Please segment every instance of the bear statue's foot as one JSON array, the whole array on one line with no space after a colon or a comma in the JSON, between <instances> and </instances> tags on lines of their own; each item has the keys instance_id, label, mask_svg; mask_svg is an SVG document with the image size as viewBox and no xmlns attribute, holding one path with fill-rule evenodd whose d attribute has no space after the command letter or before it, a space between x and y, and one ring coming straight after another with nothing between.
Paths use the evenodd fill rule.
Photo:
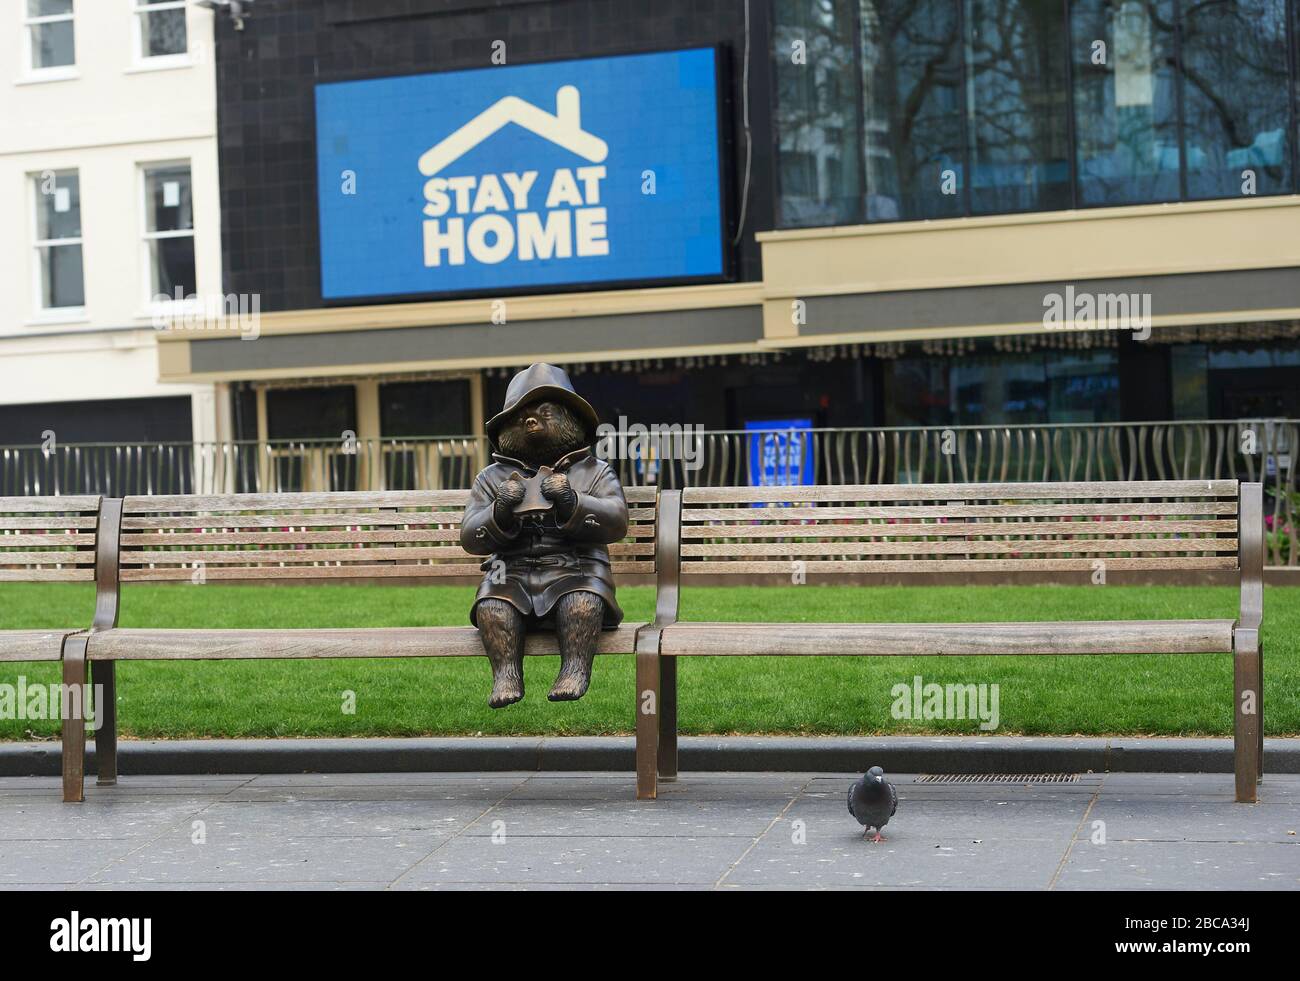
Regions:
<instances>
[{"instance_id":1,"label":"bear statue's foot","mask_svg":"<svg viewBox=\"0 0 1300 981\"><path fill-rule=\"evenodd\" d=\"M491 598L480 601L475 608L476 620L485 650L492 668L493 686L488 703L491 708L501 708L519 701L524 697L523 666L524 633L525 627L523 615L507 602Z\"/></svg>"},{"instance_id":2,"label":"bear statue's foot","mask_svg":"<svg viewBox=\"0 0 1300 981\"><path fill-rule=\"evenodd\" d=\"M488 703L491 708L501 708L522 700L524 696L524 688L522 676L517 670L511 670L513 665L494 674L493 687Z\"/></svg>"},{"instance_id":3,"label":"bear statue's foot","mask_svg":"<svg viewBox=\"0 0 1300 981\"><path fill-rule=\"evenodd\" d=\"M552 688L547 697L551 701L567 701L581 699L588 689L590 682L592 658L573 658L564 660L559 673Z\"/></svg>"},{"instance_id":4,"label":"bear statue's foot","mask_svg":"<svg viewBox=\"0 0 1300 981\"><path fill-rule=\"evenodd\" d=\"M588 689L604 609L603 602L599 596L585 591L576 591L563 595L556 606L556 626L561 658L561 669L548 696L549 701L567 701L580 699Z\"/></svg>"}]
</instances>

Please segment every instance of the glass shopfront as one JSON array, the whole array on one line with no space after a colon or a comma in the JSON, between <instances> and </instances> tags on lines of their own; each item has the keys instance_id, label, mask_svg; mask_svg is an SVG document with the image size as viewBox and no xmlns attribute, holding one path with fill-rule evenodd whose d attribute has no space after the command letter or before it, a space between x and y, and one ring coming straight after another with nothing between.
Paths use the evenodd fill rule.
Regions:
<instances>
[{"instance_id":1,"label":"glass shopfront","mask_svg":"<svg viewBox=\"0 0 1300 981\"><path fill-rule=\"evenodd\" d=\"M1296 0L1227 0L1209 5L1183 0L775 0L774 47L780 226L795 227L1296 193Z\"/></svg>"},{"instance_id":2,"label":"glass shopfront","mask_svg":"<svg viewBox=\"0 0 1300 981\"><path fill-rule=\"evenodd\" d=\"M982 341L975 350L960 357L935 357L917 349L885 364L885 422L886 426L1065 423L1117 421L1120 417L1118 354L1114 347L1086 350L1037 350L1020 352L999 350Z\"/></svg>"}]
</instances>

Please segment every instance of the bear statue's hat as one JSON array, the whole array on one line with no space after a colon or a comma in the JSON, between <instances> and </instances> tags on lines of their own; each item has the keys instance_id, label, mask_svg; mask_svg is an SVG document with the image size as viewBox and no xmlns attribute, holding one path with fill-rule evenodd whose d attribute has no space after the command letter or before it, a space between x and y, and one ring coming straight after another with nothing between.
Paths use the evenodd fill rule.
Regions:
<instances>
[{"instance_id":1,"label":"bear statue's hat","mask_svg":"<svg viewBox=\"0 0 1300 981\"><path fill-rule=\"evenodd\" d=\"M499 431L512 413L522 405L542 401L553 401L567 405L577 415L583 426L588 444L594 442L599 422L596 412L588 402L577 394L567 374L563 369L544 363L536 363L517 373L508 385L504 406L500 412L487 421L485 428L492 446L496 448Z\"/></svg>"}]
</instances>

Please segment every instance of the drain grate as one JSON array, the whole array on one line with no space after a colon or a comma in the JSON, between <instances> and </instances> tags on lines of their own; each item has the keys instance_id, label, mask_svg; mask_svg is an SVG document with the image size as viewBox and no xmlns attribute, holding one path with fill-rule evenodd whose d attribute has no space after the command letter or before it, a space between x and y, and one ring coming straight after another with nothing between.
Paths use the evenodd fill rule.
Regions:
<instances>
[{"instance_id":1,"label":"drain grate","mask_svg":"<svg viewBox=\"0 0 1300 981\"><path fill-rule=\"evenodd\" d=\"M916 783L927 784L1045 784L1078 783L1081 775L1074 773L1022 773L1018 774L998 773L951 773L947 774L926 774L919 777Z\"/></svg>"}]
</instances>

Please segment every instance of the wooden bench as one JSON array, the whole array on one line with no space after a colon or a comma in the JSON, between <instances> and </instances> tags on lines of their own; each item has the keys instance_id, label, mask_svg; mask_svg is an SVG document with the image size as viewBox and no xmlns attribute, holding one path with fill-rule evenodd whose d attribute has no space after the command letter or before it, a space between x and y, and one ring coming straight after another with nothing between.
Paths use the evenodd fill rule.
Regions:
<instances>
[{"instance_id":1,"label":"wooden bench","mask_svg":"<svg viewBox=\"0 0 1300 981\"><path fill-rule=\"evenodd\" d=\"M95 580L97 531L100 498L96 496L69 496L65 497L18 497L0 498L0 582L87 582ZM63 628L50 630L0 629L0 662L60 661L66 638L84 631L84 626L67 625Z\"/></svg>"},{"instance_id":2,"label":"wooden bench","mask_svg":"<svg viewBox=\"0 0 1300 981\"><path fill-rule=\"evenodd\" d=\"M637 636L637 797L655 798L658 780L677 775L677 658L700 656L984 655L1233 654L1235 667L1234 726L1236 800L1255 802L1263 748L1261 646L1263 542L1262 485L1231 480L1194 481L893 485L689 489L660 494L657 551L658 600L654 621ZM1240 577L1240 611L1237 619L987 623L714 623L678 621L681 585L700 574L770 574L814 582L823 574L1072 572L1087 584L1097 571L1233 571ZM862 592L863 619L870 617L870 592Z\"/></svg>"},{"instance_id":3,"label":"wooden bench","mask_svg":"<svg viewBox=\"0 0 1300 981\"><path fill-rule=\"evenodd\" d=\"M142 629L117 627L122 588L126 583L275 580L300 583L397 578L423 581L481 576L480 560L465 554L459 543L459 526L469 491L193 496L146 496L102 500L97 552L103 568L112 570L99 579L96 619L91 632L75 636L63 651L64 684L85 684L88 663L94 684L102 685L104 710L95 738L99 784L114 784L117 778L115 664L120 661L484 656L476 628L469 626L345 629ZM629 489L629 536L610 547L613 570L620 575L654 573L654 489ZM84 726L65 726L63 780L65 801L83 800ZM617 629L600 633L599 653L633 653L640 623L625 623ZM524 652L528 655L558 654L553 634L531 634Z\"/></svg>"},{"instance_id":4,"label":"wooden bench","mask_svg":"<svg viewBox=\"0 0 1300 981\"><path fill-rule=\"evenodd\" d=\"M91 582L106 574L97 545L101 499L97 496L41 497L0 497L0 582ZM0 629L0 662L59 662L68 650L84 643L86 628L69 624L57 629L41 630ZM84 719L83 688L74 699L63 693L60 705L77 720ZM64 725L65 739L75 746L79 738L84 744L84 725Z\"/></svg>"},{"instance_id":5,"label":"wooden bench","mask_svg":"<svg viewBox=\"0 0 1300 981\"><path fill-rule=\"evenodd\" d=\"M1253 802L1262 765L1262 486L1216 481L908 485L778 488L701 488L679 491L629 488L629 537L610 548L616 575L653 573L657 578L656 615L650 624L630 623L601 634L600 653L636 653L636 794L653 799L659 780L677 776L676 658L686 656L1232 653L1235 666L1234 738L1237 800ZM113 784L117 775L115 665L120 660L158 660L482 656L478 634L471 626L349 629L125 629L117 627L122 584L145 581L311 581L478 578L479 565L459 548L459 524L468 491L102 498L0 498L0 581L96 581L96 607L90 630L0 630L0 661L62 660L64 685L103 685L96 750L100 784ZM1075 572L1086 583L1100 560L1106 570L1236 571L1241 587L1237 620L968 623L691 623L678 620L681 583L694 574L803 576L894 573ZM84 725L64 726L64 800L83 799ZM557 654L553 637L539 633L528 639L528 655Z\"/></svg>"}]
</instances>

